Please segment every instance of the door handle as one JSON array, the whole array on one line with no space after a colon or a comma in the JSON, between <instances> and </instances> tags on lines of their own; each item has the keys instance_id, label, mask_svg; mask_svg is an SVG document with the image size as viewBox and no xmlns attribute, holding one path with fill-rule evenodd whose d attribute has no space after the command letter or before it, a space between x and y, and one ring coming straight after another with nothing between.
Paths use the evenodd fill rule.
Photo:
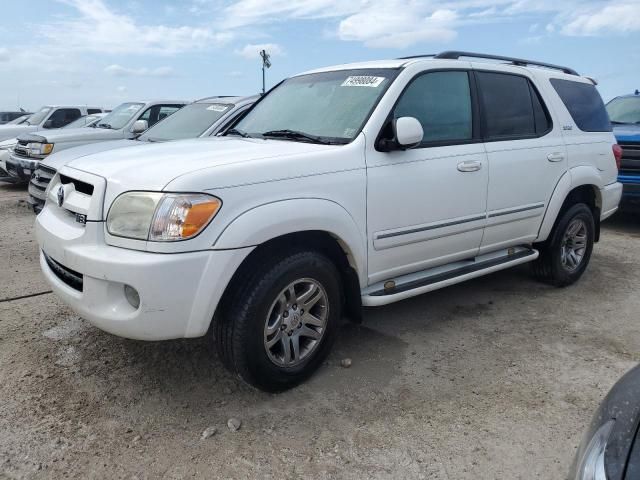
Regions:
<instances>
[{"instance_id":1,"label":"door handle","mask_svg":"<svg viewBox=\"0 0 640 480\"><path fill-rule=\"evenodd\" d=\"M458 171L463 172L474 172L480 170L482 167L482 162L478 161L464 161L466 162L462 162L458 163L457 167Z\"/></svg>"},{"instance_id":2,"label":"door handle","mask_svg":"<svg viewBox=\"0 0 640 480\"><path fill-rule=\"evenodd\" d=\"M565 156L563 153L559 152L555 152L547 155L547 158L549 162L559 162L563 160L564 160Z\"/></svg>"}]
</instances>

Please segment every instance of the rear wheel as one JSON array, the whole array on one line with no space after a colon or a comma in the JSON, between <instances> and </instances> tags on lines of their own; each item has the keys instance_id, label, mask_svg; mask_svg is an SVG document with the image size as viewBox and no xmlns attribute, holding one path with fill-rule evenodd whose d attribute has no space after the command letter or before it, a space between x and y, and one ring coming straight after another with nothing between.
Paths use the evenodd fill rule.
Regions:
<instances>
[{"instance_id":1,"label":"rear wheel","mask_svg":"<svg viewBox=\"0 0 640 480\"><path fill-rule=\"evenodd\" d=\"M342 306L340 275L331 261L322 254L312 251L300 251L295 253L279 255L254 268L247 269L245 276L234 283L234 289L216 321L215 339L219 353L225 365L248 383L266 391L281 391L299 384L316 370L327 355L334 340L340 323Z\"/></svg>"},{"instance_id":2,"label":"rear wheel","mask_svg":"<svg viewBox=\"0 0 640 480\"><path fill-rule=\"evenodd\" d=\"M570 285L579 279L586 269L590 259L594 243L595 229L593 214L590 208L585 203L579 203L572 206L562 214L547 242L539 246L540 256L532 265L533 271L537 278L545 282L560 287Z\"/></svg>"}]
</instances>

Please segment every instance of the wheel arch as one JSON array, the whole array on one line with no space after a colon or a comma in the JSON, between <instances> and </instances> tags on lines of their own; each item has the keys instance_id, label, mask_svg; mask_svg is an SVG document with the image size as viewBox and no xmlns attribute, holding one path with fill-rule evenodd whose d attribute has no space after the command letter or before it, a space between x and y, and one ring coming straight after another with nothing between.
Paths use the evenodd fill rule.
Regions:
<instances>
[{"instance_id":1,"label":"wheel arch","mask_svg":"<svg viewBox=\"0 0 640 480\"><path fill-rule=\"evenodd\" d=\"M574 168L561 177L551 197L535 243L546 241L551 233L562 213L575 203L585 203L592 209L595 225L595 241L599 241L600 233L600 216L602 205L602 198L600 186L601 178L595 168L583 166Z\"/></svg>"},{"instance_id":2,"label":"wheel arch","mask_svg":"<svg viewBox=\"0 0 640 480\"><path fill-rule=\"evenodd\" d=\"M277 254L287 249L303 247L319 251L331 259L340 271L344 287L345 310L351 320L361 321L361 286L366 279L366 241L353 218L343 207L332 201L321 199L296 199L275 202L259 206L243 213L228 225L215 241L213 249L226 249L252 246L256 247L244 260L234 274L225 291L234 289L234 278L242 278L245 271L266 255Z\"/></svg>"}]
</instances>

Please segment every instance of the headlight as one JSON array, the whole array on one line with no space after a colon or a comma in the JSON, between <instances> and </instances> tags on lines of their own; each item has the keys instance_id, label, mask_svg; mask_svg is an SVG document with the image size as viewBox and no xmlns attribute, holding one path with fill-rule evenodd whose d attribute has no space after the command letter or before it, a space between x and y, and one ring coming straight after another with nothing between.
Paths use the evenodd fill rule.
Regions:
<instances>
[{"instance_id":1,"label":"headlight","mask_svg":"<svg viewBox=\"0 0 640 480\"><path fill-rule=\"evenodd\" d=\"M35 156L47 155L51 153L55 144L47 143L30 143L26 145L30 155Z\"/></svg>"},{"instance_id":2,"label":"headlight","mask_svg":"<svg viewBox=\"0 0 640 480\"><path fill-rule=\"evenodd\" d=\"M17 143L13 143L15 144L3 145L0 146L0 150L10 150L14 148L16 144Z\"/></svg>"},{"instance_id":3,"label":"headlight","mask_svg":"<svg viewBox=\"0 0 640 480\"><path fill-rule=\"evenodd\" d=\"M608 440L615 421L611 419L598 429L590 439L585 439L588 443L581 456L577 465L575 480L607 480L605 469L605 451Z\"/></svg>"},{"instance_id":4,"label":"headlight","mask_svg":"<svg viewBox=\"0 0 640 480\"><path fill-rule=\"evenodd\" d=\"M113 202L107 217L107 230L112 235L141 240L158 241L178 241L194 237L205 228L221 208L222 204L221 199L205 194L186 194L151 192L129 192L121 195Z\"/></svg>"}]
</instances>

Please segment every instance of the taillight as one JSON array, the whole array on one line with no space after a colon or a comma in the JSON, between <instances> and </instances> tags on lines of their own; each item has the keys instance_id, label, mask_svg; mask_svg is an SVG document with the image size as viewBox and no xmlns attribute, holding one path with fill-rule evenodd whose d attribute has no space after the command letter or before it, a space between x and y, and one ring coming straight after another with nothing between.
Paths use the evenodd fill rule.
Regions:
<instances>
[{"instance_id":1,"label":"taillight","mask_svg":"<svg viewBox=\"0 0 640 480\"><path fill-rule=\"evenodd\" d=\"M623 154L623 149L617 144L613 144L612 147L613 152L618 170L619 170L621 166L621 162Z\"/></svg>"}]
</instances>

